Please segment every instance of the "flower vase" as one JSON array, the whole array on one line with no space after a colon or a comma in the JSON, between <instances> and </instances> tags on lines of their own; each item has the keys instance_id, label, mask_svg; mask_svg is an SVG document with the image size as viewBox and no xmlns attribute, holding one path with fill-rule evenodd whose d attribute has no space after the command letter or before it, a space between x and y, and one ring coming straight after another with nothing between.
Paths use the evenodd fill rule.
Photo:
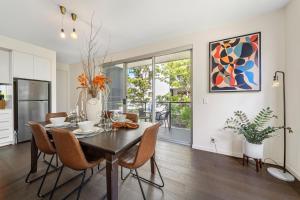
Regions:
<instances>
[{"instance_id":1,"label":"flower vase","mask_svg":"<svg viewBox=\"0 0 300 200\"><path fill-rule=\"evenodd\" d=\"M88 120L93 122L95 124L99 123L99 122L101 118L102 111L102 107L101 100L98 98L90 98L86 103L86 112Z\"/></svg>"}]
</instances>

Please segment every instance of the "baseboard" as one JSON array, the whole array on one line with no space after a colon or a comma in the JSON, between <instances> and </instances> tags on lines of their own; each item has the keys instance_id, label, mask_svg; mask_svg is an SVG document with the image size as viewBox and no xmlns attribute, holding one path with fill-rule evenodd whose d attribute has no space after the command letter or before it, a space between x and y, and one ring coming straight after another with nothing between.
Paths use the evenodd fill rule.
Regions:
<instances>
[{"instance_id":1,"label":"baseboard","mask_svg":"<svg viewBox=\"0 0 300 200\"><path fill-rule=\"evenodd\" d=\"M219 147L216 152L216 149L212 147L208 147L199 145L194 145L193 143L192 148L195 149L196 149L210 152L224 155L235 157L242 158L243 156L244 155L240 152L231 152L223 149L219 149Z\"/></svg>"}]
</instances>

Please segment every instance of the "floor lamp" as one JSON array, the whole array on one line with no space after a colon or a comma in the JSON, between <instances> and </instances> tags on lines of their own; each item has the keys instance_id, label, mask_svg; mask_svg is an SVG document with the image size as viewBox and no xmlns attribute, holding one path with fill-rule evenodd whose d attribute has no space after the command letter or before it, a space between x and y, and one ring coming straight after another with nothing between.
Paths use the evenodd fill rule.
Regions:
<instances>
[{"instance_id":1,"label":"floor lamp","mask_svg":"<svg viewBox=\"0 0 300 200\"><path fill-rule=\"evenodd\" d=\"M284 120L284 160L283 167L282 169L271 167L270 167L266 170L273 176L281 180L291 182L295 180L294 176L287 172L286 167L286 105L285 86L285 73L282 71L276 71L274 75L272 87L279 87L280 85L279 79L278 78L278 74L280 74L282 75L282 79L283 97L283 102Z\"/></svg>"}]
</instances>

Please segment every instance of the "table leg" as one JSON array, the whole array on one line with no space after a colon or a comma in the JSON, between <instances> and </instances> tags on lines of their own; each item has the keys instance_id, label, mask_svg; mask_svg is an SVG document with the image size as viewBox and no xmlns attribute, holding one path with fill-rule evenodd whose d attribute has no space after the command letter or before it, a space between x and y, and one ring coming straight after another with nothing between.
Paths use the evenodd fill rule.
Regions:
<instances>
[{"instance_id":1,"label":"table leg","mask_svg":"<svg viewBox=\"0 0 300 200\"><path fill-rule=\"evenodd\" d=\"M153 159L155 159L155 152L154 155L153 155L151 160L150 158L151 166L151 172L154 176L155 172L155 165Z\"/></svg>"},{"instance_id":2,"label":"table leg","mask_svg":"<svg viewBox=\"0 0 300 200\"><path fill-rule=\"evenodd\" d=\"M106 174L107 192L107 199L110 200L118 200L118 164L116 156L111 154L106 154Z\"/></svg>"},{"instance_id":3,"label":"table leg","mask_svg":"<svg viewBox=\"0 0 300 200\"><path fill-rule=\"evenodd\" d=\"M34 137L32 135L31 144L31 167L30 171L31 173L35 173L37 172L37 168L38 154L38 149L36 145Z\"/></svg>"}]
</instances>

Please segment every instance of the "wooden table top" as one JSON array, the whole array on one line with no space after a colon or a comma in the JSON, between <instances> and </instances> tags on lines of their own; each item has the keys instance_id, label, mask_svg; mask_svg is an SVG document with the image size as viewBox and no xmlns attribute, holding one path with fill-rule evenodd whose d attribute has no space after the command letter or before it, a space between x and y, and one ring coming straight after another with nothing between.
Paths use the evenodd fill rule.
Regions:
<instances>
[{"instance_id":1,"label":"wooden table top","mask_svg":"<svg viewBox=\"0 0 300 200\"><path fill-rule=\"evenodd\" d=\"M141 138L145 130L149 127L153 125L153 123L147 122L140 122L139 124L139 128L135 129L133 129L121 128L115 131L103 132L98 134L94 136L78 139L81 143L101 150L105 152L113 154L117 154L126 149L137 143ZM74 130L78 127L70 127L68 128L64 128L72 131ZM41 123L44 125L47 123Z\"/></svg>"}]
</instances>

